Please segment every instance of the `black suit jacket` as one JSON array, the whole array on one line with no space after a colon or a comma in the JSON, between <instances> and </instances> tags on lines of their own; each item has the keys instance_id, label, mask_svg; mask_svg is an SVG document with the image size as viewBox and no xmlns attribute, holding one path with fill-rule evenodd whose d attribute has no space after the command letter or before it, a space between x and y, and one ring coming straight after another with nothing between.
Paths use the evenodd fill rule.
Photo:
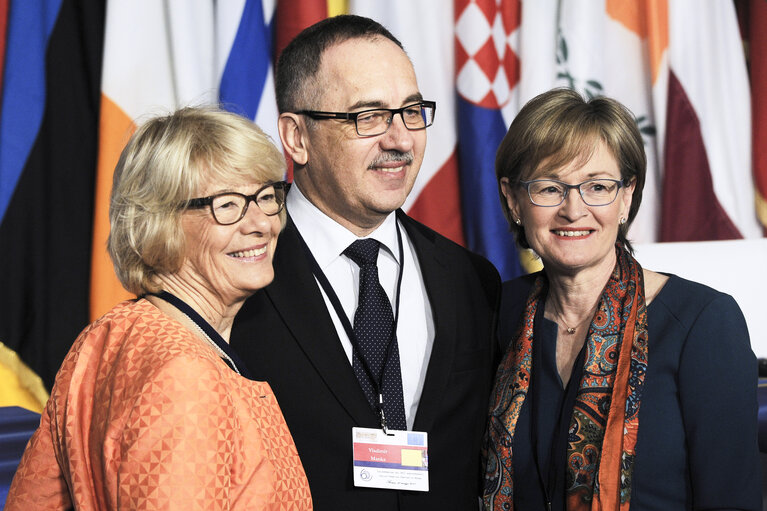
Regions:
<instances>
[{"instance_id":1,"label":"black suit jacket","mask_svg":"<svg viewBox=\"0 0 767 511\"><path fill-rule=\"evenodd\" d=\"M235 320L230 342L257 380L265 380L272 386L305 467L316 510L464 510L477 508L480 447L498 352L494 334L500 290L499 274L489 262L441 236L398 211L398 216L415 248L433 312L435 337L413 430L428 432L429 492L417 492L356 488L353 484L351 427L379 427L377 415L367 402L345 354L319 288L316 283L294 225L289 221L280 237L274 260L275 282L248 299Z\"/></svg>"}]
</instances>

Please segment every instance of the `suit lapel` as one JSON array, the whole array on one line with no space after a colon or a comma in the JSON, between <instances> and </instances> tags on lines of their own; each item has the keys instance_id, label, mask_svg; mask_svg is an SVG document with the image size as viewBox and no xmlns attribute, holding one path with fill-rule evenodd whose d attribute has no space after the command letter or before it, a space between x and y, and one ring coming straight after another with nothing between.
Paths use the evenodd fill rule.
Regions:
<instances>
[{"instance_id":1,"label":"suit lapel","mask_svg":"<svg viewBox=\"0 0 767 511\"><path fill-rule=\"evenodd\" d=\"M457 339L456 330L456 319L459 312L456 307L456 291L455 277L450 275L449 266L442 253L436 245L436 238L433 232L420 229L414 221L405 215L402 211L398 211L398 217L405 229L411 242L414 246L432 311L435 329L435 336L414 426L414 430L427 431L431 429L441 406L443 394L447 384L454 357Z\"/></svg>"},{"instance_id":2,"label":"suit lapel","mask_svg":"<svg viewBox=\"0 0 767 511\"><path fill-rule=\"evenodd\" d=\"M275 278L272 284L266 288L267 295L290 332L336 398L358 425L372 427L377 426L377 418L368 404L344 351L320 290L315 280L303 245L292 222L289 218L286 226L280 237L274 261Z\"/></svg>"}]
</instances>

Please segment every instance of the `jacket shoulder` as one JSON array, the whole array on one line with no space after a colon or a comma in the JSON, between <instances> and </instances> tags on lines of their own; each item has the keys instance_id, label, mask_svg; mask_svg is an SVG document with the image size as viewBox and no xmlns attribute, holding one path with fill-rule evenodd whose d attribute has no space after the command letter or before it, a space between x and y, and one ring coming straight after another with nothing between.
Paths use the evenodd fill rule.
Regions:
<instances>
[{"instance_id":1,"label":"jacket shoulder","mask_svg":"<svg viewBox=\"0 0 767 511\"><path fill-rule=\"evenodd\" d=\"M489 303L498 305L500 297L500 287L501 283L499 273L493 264L484 257L471 251L409 216L400 210L397 213L398 219L405 228L418 253L424 244L432 244L434 249L439 253L441 259L449 264L456 277L462 274L468 279L476 279L483 289Z\"/></svg>"}]
</instances>

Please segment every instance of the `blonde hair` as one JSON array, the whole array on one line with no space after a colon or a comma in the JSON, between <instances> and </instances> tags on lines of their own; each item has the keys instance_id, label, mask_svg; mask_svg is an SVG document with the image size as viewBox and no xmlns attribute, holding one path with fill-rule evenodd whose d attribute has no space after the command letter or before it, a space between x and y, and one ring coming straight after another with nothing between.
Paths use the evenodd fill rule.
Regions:
<instances>
[{"instance_id":1,"label":"blonde hair","mask_svg":"<svg viewBox=\"0 0 767 511\"><path fill-rule=\"evenodd\" d=\"M625 106L612 98L598 97L586 101L577 91L559 88L543 93L530 100L518 113L497 150L495 165L501 205L517 244L524 248L529 248L523 228L514 222L501 188L501 178L507 178L512 188L541 174L558 169L572 162L585 162L589 160L599 141L603 141L619 165L622 179L636 179L631 205L626 223L619 226L618 239L631 251L631 245L627 237L628 230L637 213L641 203L647 165L643 140L633 115Z\"/></svg>"},{"instance_id":2,"label":"blonde hair","mask_svg":"<svg viewBox=\"0 0 767 511\"><path fill-rule=\"evenodd\" d=\"M119 280L129 292L140 295L161 290L155 278L159 273L174 273L180 269L185 254L185 239L181 224L183 205L201 191L207 183L245 184L275 182L283 179L286 167L284 156L267 135L250 120L214 107L187 107L165 116L150 119L137 129L122 152L114 173L110 207L110 232L107 247ZM284 211L280 217L284 225Z\"/></svg>"}]
</instances>

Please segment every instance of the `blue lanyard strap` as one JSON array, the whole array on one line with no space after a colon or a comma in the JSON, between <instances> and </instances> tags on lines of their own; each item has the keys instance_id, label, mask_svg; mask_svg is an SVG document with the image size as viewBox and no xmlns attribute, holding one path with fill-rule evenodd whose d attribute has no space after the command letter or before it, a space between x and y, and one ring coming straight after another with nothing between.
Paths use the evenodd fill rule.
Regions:
<instances>
[{"instance_id":1,"label":"blue lanyard strap","mask_svg":"<svg viewBox=\"0 0 767 511\"><path fill-rule=\"evenodd\" d=\"M221 358L232 370L237 371L244 377L253 380L252 376L245 365L237 354L216 330L196 311L192 307L182 300L174 295L166 291L153 294L174 306L196 324L216 345L220 349L231 359Z\"/></svg>"}]
</instances>

